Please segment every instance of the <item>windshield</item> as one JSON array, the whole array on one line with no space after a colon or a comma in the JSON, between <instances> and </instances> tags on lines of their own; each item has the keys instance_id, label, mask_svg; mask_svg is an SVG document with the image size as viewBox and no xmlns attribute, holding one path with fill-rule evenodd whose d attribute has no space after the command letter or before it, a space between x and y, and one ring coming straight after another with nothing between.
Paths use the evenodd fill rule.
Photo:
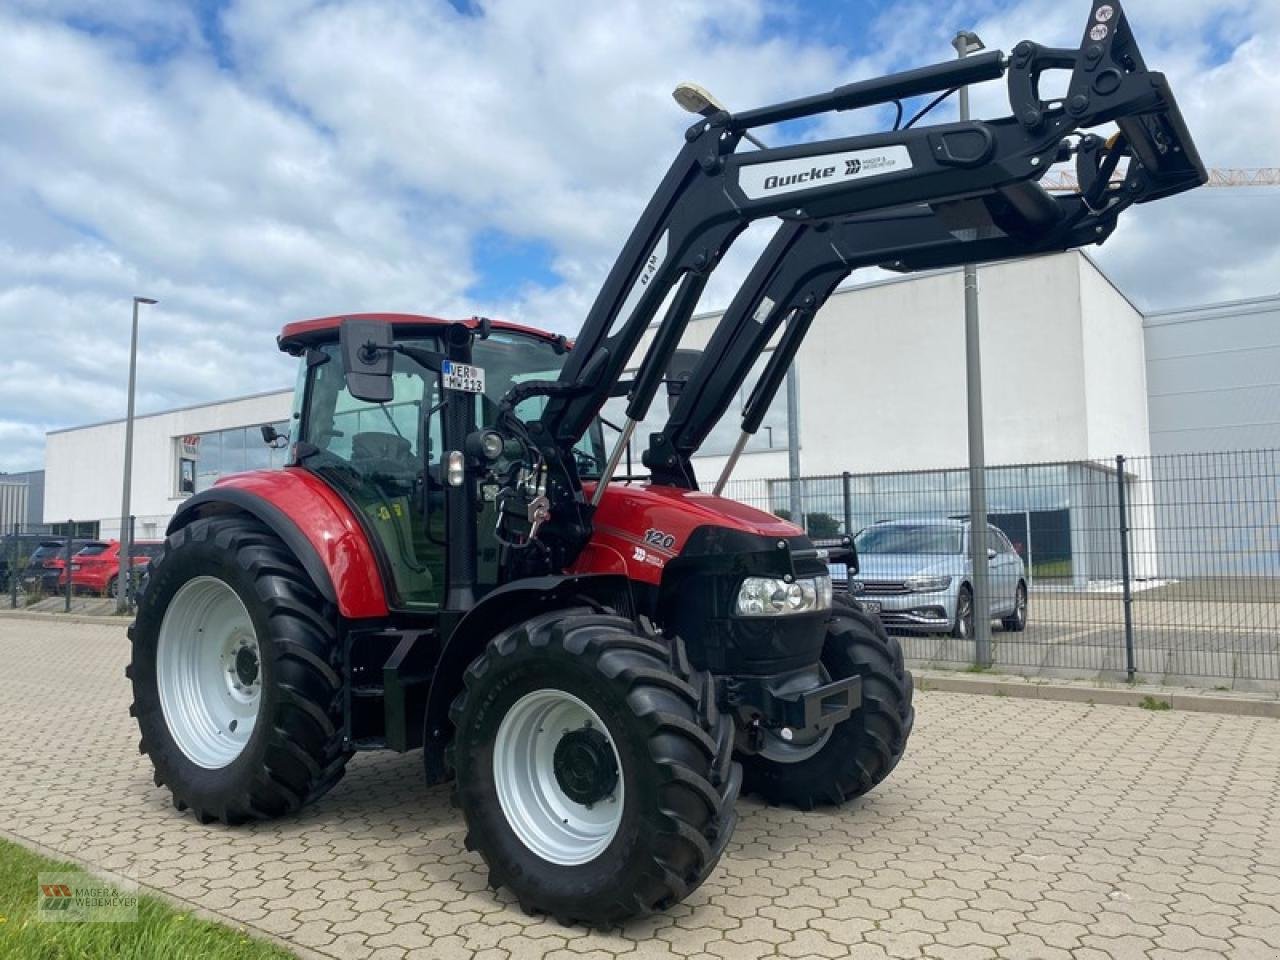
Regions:
<instances>
[{"instance_id":1,"label":"windshield","mask_svg":"<svg viewBox=\"0 0 1280 960\"><path fill-rule=\"evenodd\" d=\"M87 557L100 555L107 551L109 544L101 543L89 544L83 547L77 552L76 556L83 557Z\"/></svg>"},{"instance_id":2,"label":"windshield","mask_svg":"<svg viewBox=\"0 0 1280 960\"><path fill-rule=\"evenodd\" d=\"M866 528L855 537L855 546L859 554L959 554L962 550L962 532L959 528L934 524L886 524Z\"/></svg>"},{"instance_id":3,"label":"windshield","mask_svg":"<svg viewBox=\"0 0 1280 960\"><path fill-rule=\"evenodd\" d=\"M485 370L485 389L478 423L490 425L495 421L498 403L513 385L533 380L557 380L568 353L558 353L554 344L544 339L506 331L493 330L487 339L476 339L473 345L473 362ZM606 460L601 427L597 418L574 446L578 472L584 478L598 477ZM524 400L515 407L516 413L525 424L537 420L547 402L547 398L539 396Z\"/></svg>"}]
</instances>

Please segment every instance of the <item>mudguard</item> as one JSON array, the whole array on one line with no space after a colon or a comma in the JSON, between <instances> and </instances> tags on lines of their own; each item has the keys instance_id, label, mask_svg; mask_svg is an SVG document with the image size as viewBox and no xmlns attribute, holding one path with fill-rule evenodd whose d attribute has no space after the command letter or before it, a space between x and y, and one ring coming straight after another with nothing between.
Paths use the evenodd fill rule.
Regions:
<instances>
[{"instance_id":1,"label":"mudguard","mask_svg":"<svg viewBox=\"0 0 1280 960\"><path fill-rule=\"evenodd\" d=\"M424 765L428 785L445 781L451 775L445 760L445 749L453 737L448 709L463 687L463 675L469 664L482 653L487 643L502 629L555 607L602 605L610 607L624 615L630 615L634 608L630 582L625 576L611 574L553 575L523 579L492 590L462 617L449 635L434 671L424 719Z\"/></svg>"},{"instance_id":2,"label":"mudguard","mask_svg":"<svg viewBox=\"0 0 1280 960\"><path fill-rule=\"evenodd\" d=\"M321 480L300 467L288 467L282 470L255 471L226 477L209 489L186 500L168 524L168 535L199 518L222 513L244 513L255 517L272 529L290 549L326 599L336 604L342 616L350 620L387 616L389 608L376 556L360 523L341 497Z\"/></svg>"}]
</instances>

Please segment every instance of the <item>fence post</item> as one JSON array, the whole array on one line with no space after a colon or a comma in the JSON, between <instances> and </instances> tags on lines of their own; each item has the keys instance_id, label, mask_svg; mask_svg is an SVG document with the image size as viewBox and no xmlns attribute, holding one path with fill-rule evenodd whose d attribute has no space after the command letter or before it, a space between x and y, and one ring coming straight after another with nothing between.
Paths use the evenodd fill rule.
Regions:
<instances>
[{"instance_id":1,"label":"fence post","mask_svg":"<svg viewBox=\"0 0 1280 960\"><path fill-rule=\"evenodd\" d=\"M1132 611L1132 599L1129 554L1129 525L1126 496L1125 471L1125 457L1117 454L1116 459L1119 518L1120 552L1122 583L1127 677L1130 682L1134 682L1136 671Z\"/></svg>"},{"instance_id":2,"label":"fence post","mask_svg":"<svg viewBox=\"0 0 1280 960\"><path fill-rule=\"evenodd\" d=\"M843 527L845 536L853 537L852 524L852 504L851 475L850 471L844 471L842 476Z\"/></svg>"},{"instance_id":3,"label":"fence post","mask_svg":"<svg viewBox=\"0 0 1280 960\"><path fill-rule=\"evenodd\" d=\"M128 611L133 612L136 608L136 597L135 578L136 570L133 560L133 553L136 542L136 516L131 514L129 518L129 556L125 559L128 566L128 577L124 587L127 591L127 601Z\"/></svg>"},{"instance_id":4,"label":"fence post","mask_svg":"<svg viewBox=\"0 0 1280 960\"><path fill-rule=\"evenodd\" d=\"M10 601L11 609L17 609L18 580L21 572L19 568L20 560L20 546L21 524L15 521L13 528L13 542L11 551L10 572Z\"/></svg>"},{"instance_id":5,"label":"fence post","mask_svg":"<svg viewBox=\"0 0 1280 960\"><path fill-rule=\"evenodd\" d=\"M64 552L64 564L63 573L66 578L66 583L64 595L64 612L70 613L71 609L72 589L71 565L72 549L75 528L73 520L69 520L67 526L68 532Z\"/></svg>"}]
</instances>

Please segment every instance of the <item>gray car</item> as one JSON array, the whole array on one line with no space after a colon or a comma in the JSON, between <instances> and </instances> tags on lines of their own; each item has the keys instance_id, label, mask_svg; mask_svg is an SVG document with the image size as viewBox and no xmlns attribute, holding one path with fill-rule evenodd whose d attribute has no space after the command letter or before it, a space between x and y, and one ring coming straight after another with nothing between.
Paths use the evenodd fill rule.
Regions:
<instances>
[{"instance_id":1,"label":"gray car","mask_svg":"<svg viewBox=\"0 0 1280 960\"><path fill-rule=\"evenodd\" d=\"M974 613L969 521L960 519L889 520L866 527L855 538L860 572L850 579L850 593L889 628L925 633L947 633L964 639L973 635ZM1027 621L1027 585L1024 563L1000 529L987 524L987 548L991 601L990 618L1001 622L1006 630L1023 631Z\"/></svg>"}]
</instances>

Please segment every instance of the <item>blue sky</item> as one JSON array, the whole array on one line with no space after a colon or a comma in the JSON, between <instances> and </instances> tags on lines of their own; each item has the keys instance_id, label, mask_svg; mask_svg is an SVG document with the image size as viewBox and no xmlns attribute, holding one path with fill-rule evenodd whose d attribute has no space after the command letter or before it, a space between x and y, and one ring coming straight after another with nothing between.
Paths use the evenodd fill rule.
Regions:
<instances>
[{"instance_id":1,"label":"blue sky","mask_svg":"<svg viewBox=\"0 0 1280 960\"><path fill-rule=\"evenodd\" d=\"M1067 46L1077 42L1088 0L876 0L872 2L725 0L584 4L568 0L203 0L0 0L0 57L6 65L0 114L0 470L39 466L45 430L117 416L121 412L129 298L136 292L161 299L144 323L139 406L146 411L286 385L291 367L273 348L280 325L301 316L368 309L504 316L572 333L689 122L669 97L675 82L696 79L734 106L752 106L950 57L950 36L963 27L1006 49L1024 37ZM1126 5L1149 63L1168 72L1207 161L1217 166L1275 166L1280 158L1280 0L1132 0ZM1272 293L1280 287L1280 190L1203 191L1134 213L1096 256L1139 304L1162 306ZM703 306L724 304L771 231L762 225L745 233L712 281ZM862 131L892 119L883 109L767 131L774 141ZM999 83L975 92L975 111L992 116L1005 108Z\"/></svg>"}]
</instances>

